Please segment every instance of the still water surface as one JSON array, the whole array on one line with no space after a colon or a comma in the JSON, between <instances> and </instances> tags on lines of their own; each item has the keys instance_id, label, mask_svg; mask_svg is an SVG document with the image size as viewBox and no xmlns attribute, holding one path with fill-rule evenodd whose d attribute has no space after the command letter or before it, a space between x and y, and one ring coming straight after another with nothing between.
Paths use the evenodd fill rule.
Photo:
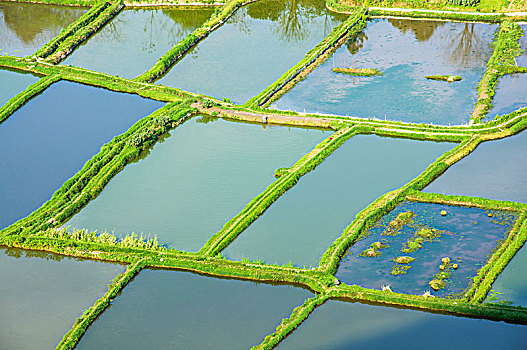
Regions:
<instances>
[{"instance_id":1,"label":"still water surface","mask_svg":"<svg viewBox=\"0 0 527 350\"><path fill-rule=\"evenodd\" d=\"M47 5L41 4L37 4L0 2L0 54L6 54L16 56L27 56L32 54L46 43L58 35L61 29L65 28L76 20L87 11L85 8Z\"/></svg>"},{"instance_id":2,"label":"still water surface","mask_svg":"<svg viewBox=\"0 0 527 350\"><path fill-rule=\"evenodd\" d=\"M47 253L5 248L0 247L0 305L3 309L0 313L0 349L17 349L21 350L46 349L53 349L69 330L76 319L107 291L107 285L120 273L125 270L122 265L70 258Z\"/></svg>"},{"instance_id":3,"label":"still water surface","mask_svg":"<svg viewBox=\"0 0 527 350\"><path fill-rule=\"evenodd\" d=\"M423 191L445 194L476 196L494 199L516 201L527 203L527 159L527 131L517 135L503 139L482 143L468 156L452 166L442 175L429 185Z\"/></svg>"},{"instance_id":4,"label":"still water surface","mask_svg":"<svg viewBox=\"0 0 527 350\"><path fill-rule=\"evenodd\" d=\"M84 163L99 151L101 146L115 136L124 132L135 122L163 105L159 102L144 99L135 95L117 93L98 88L62 81L51 86L17 111L6 121L0 125L0 163L2 167L0 174L0 229L26 216L41 206L68 179L81 169Z\"/></svg>"},{"instance_id":5,"label":"still water surface","mask_svg":"<svg viewBox=\"0 0 527 350\"><path fill-rule=\"evenodd\" d=\"M248 349L262 342L265 336L273 332L282 319L288 317L293 309L302 303L313 294L300 288L284 285L280 286L236 280L212 278L180 271L144 270L129 284L106 311L94 322L78 345L77 349L193 349Z\"/></svg>"},{"instance_id":6,"label":"still water surface","mask_svg":"<svg viewBox=\"0 0 527 350\"><path fill-rule=\"evenodd\" d=\"M492 212L494 216L488 217L489 211L474 208L458 207L427 203L403 202L378 222L376 226L369 231L367 236L353 245L342 260L336 277L348 284L355 284L366 288L379 289L384 285L389 285L393 291L402 293L421 294L425 291L430 291L433 295L443 297L450 294L462 292L467 286L487 257L496 246L499 239L505 239L517 216L506 212ZM413 237L416 232L423 228L434 229L442 234L431 241L425 240L422 244L422 248L410 253L402 252L406 242ZM444 257L449 257L452 263L458 264L458 268L449 270L450 278L445 280L447 287L434 292L428 283L435 278ZM395 235L382 235L386 230L390 221L396 218L399 213L411 212L415 214L412 222L406 225ZM393 260L401 256L408 256L416 259L408 264L400 264L400 266L411 266L405 274L391 275L392 268L396 265ZM358 256L375 242L381 242L388 247L380 249L381 255L374 257ZM440 212L446 210L447 215L443 217Z\"/></svg>"},{"instance_id":7,"label":"still water surface","mask_svg":"<svg viewBox=\"0 0 527 350\"><path fill-rule=\"evenodd\" d=\"M527 327L498 322L465 318L378 306L332 300L317 308L304 323L279 345L277 349L329 349L334 350L357 349L426 349L431 347L449 349L517 349L524 348L527 341Z\"/></svg>"},{"instance_id":8,"label":"still water surface","mask_svg":"<svg viewBox=\"0 0 527 350\"><path fill-rule=\"evenodd\" d=\"M133 233L157 234L160 242L172 245L175 249L196 251L229 220L242 210L249 201L274 181L274 170L279 167L290 166L330 133L320 131L295 128L273 127L230 122L199 117L186 122L166 135L166 140L157 143L146 158L128 166L114 178L101 194L67 223L73 227L102 231L114 232L118 235Z\"/></svg>"},{"instance_id":9,"label":"still water surface","mask_svg":"<svg viewBox=\"0 0 527 350\"><path fill-rule=\"evenodd\" d=\"M110 21L95 35L82 45L63 62L69 64L128 78L132 78L139 75L150 68L157 60L188 34L203 24L213 12L213 8L168 8L158 9L125 9Z\"/></svg>"},{"instance_id":10,"label":"still water surface","mask_svg":"<svg viewBox=\"0 0 527 350\"><path fill-rule=\"evenodd\" d=\"M35 75L24 73L20 73L15 71L4 69L0 69L0 107L5 104L8 100L24 90L31 84L37 82L39 78Z\"/></svg>"},{"instance_id":11,"label":"still water surface","mask_svg":"<svg viewBox=\"0 0 527 350\"><path fill-rule=\"evenodd\" d=\"M232 17L195 47L162 78L159 83L220 98L226 97L237 103L243 103L263 90L299 61L337 25L348 17L333 13L326 9L324 0L262 0L248 5L237 10Z\"/></svg>"},{"instance_id":12,"label":"still water surface","mask_svg":"<svg viewBox=\"0 0 527 350\"><path fill-rule=\"evenodd\" d=\"M486 61L493 51L488 47L497 26L487 24L463 23L394 19L376 19L368 22L368 27L337 50L334 55L311 73L308 77L272 105L279 109L290 109L300 111L327 113L365 118L374 117L382 119L441 124L460 124L468 121L477 97L476 86L485 68ZM383 76L367 77L357 77L331 71L335 67L376 68L383 72ZM425 76L438 74L460 75L463 81L451 83L426 79Z\"/></svg>"},{"instance_id":13,"label":"still water surface","mask_svg":"<svg viewBox=\"0 0 527 350\"><path fill-rule=\"evenodd\" d=\"M222 254L231 259L247 258L251 260L260 259L269 263L287 264L290 260L295 266L317 266L321 255L352 221L356 214L381 195L407 183L421 172L440 155L454 146L452 143L436 143L358 135L349 140L331 155L313 171L300 179L298 183L276 202L256 221L233 242Z\"/></svg>"}]
</instances>

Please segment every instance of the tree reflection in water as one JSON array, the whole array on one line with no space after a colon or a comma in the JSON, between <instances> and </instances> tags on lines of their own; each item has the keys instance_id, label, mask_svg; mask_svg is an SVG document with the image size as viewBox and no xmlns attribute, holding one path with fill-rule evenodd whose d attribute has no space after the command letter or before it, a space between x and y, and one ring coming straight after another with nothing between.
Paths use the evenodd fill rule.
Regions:
<instances>
[{"instance_id":1,"label":"tree reflection in water","mask_svg":"<svg viewBox=\"0 0 527 350\"><path fill-rule=\"evenodd\" d=\"M4 25L21 41L26 44L33 44L37 40L41 43L52 39L61 29L66 27L82 15L86 10L77 8L66 8L54 6L36 4L6 3L0 3L0 27ZM9 39L5 32L0 37L0 47L5 46L4 41Z\"/></svg>"},{"instance_id":2,"label":"tree reflection in water","mask_svg":"<svg viewBox=\"0 0 527 350\"><path fill-rule=\"evenodd\" d=\"M273 22L273 30L282 42L295 44L309 37L310 33L311 22L323 16L324 18L324 37L332 30L335 18L341 18L345 20L346 16L330 13L325 6L325 1L321 0L286 0L284 1L274 0L253 4L247 8L247 14L254 19L269 20Z\"/></svg>"},{"instance_id":3,"label":"tree reflection in water","mask_svg":"<svg viewBox=\"0 0 527 350\"><path fill-rule=\"evenodd\" d=\"M481 26L476 26L475 23L465 23L462 31L451 31L450 33L448 49L445 53L449 62L455 66L466 67L480 67L485 65L486 58L490 55L491 51L489 46L483 38L482 31L485 29Z\"/></svg>"}]
</instances>

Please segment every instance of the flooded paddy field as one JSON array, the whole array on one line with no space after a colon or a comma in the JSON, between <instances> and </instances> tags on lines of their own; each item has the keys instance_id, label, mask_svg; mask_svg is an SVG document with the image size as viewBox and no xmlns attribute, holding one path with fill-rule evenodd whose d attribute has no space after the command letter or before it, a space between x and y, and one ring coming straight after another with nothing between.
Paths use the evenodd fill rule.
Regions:
<instances>
[{"instance_id":1,"label":"flooded paddy field","mask_svg":"<svg viewBox=\"0 0 527 350\"><path fill-rule=\"evenodd\" d=\"M478 23L461 23L398 19L374 19L369 21L366 29L343 45L324 63L317 68L295 87L271 106L280 109L343 115L420 123L430 123L446 125L467 123L472 112L477 97L476 86L484 71L486 62L493 52L489 46L497 26ZM374 68L382 71L382 76L360 77L334 72L333 68ZM462 81L450 83L425 79L426 75L461 75Z\"/></svg>"},{"instance_id":2,"label":"flooded paddy field","mask_svg":"<svg viewBox=\"0 0 527 350\"><path fill-rule=\"evenodd\" d=\"M238 259L261 260L268 263L287 264L291 261L295 266L317 266L321 255L334 240L341 235L345 227L355 218L356 214L381 195L399 187L411 180L444 152L455 146L450 143L421 142L359 135L349 140L313 171L300 179L298 183L275 203L256 221L239 236L222 254L229 259Z\"/></svg>"},{"instance_id":3,"label":"flooded paddy field","mask_svg":"<svg viewBox=\"0 0 527 350\"><path fill-rule=\"evenodd\" d=\"M425 203L403 202L377 223L365 236L351 247L342 261L336 276L348 284L355 284L366 288L379 289L383 286L389 286L395 292L411 294L422 294L429 290L433 295L442 297L462 292L469 284L498 242L506 237L517 216L511 213ZM444 285L436 292L431 281ZM406 221L400 219L408 214ZM445 210L445 217L440 213Z\"/></svg>"},{"instance_id":4,"label":"flooded paddy field","mask_svg":"<svg viewBox=\"0 0 527 350\"><path fill-rule=\"evenodd\" d=\"M424 189L425 192L432 192L444 194L475 196L501 200L516 201L527 203L527 179L525 175L527 171L527 131L504 139L480 144L471 155L450 167L446 172Z\"/></svg>"},{"instance_id":5,"label":"flooded paddy field","mask_svg":"<svg viewBox=\"0 0 527 350\"><path fill-rule=\"evenodd\" d=\"M0 174L0 194L3 199L0 203L0 229L9 225L40 207L68 179L81 169L85 162L98 152L101 146L117 135L124 132L135 122L163 105L159 102L145 99L132 95L112 92L98 88L62 81L54 84L18 110L0 125L0 161L3 170Z\"/></svg>"},{"instance_id":6,"label":"flooded paddy field","mask_svg":"<svg viewBox=\"0 0 527 350\"><path fill-rule=\"evenodd\" d=\"M160 242L181 250L196 251L229 220L242 210L249 201L274 181L274 172L277 167L290 166L330 134L319 130L279 127L268 127L264 129L259 125L230 122L202 117L196 117L173 130L138 162L128 166L112 180L102 193L69 221L66 225L93 230L115 232L118 236L131 233L156 234Z\"/></svg>"},{"instance_id":7,"label":"flooded paddy field","mask_svg":"<svg viewBox=\"0 0 527 350\"><path fill-rule=\"evenodd\" d=\"M213 13L214 8L210 7L191 8L185 7L166 7L157 9L125 9L110 21L95 35L82 45L63 62L69 64L128 78L132 78L139 75L147 70L163 55L187 35L203 24Z\"/></svg>"},{"instance_id":8,"label":"flooded paddy field","mask_svg":"<svg viewBox=\"0 0 527 350\"><path fill-rule=\"evenodd\" d=\"M47 5L40 4L0 2L0 55L6 54L16 56L29 56L42 47L46 43L58 35L61 29L65 28L76 20L86 12L86 8Z\"/></svg>"},{"instance_id":9,"label":"flooded paddy field","mask_svg":"<svg viewBox=\"0 0 527 350\"><path fill-rule=\"evenodd\" d=\"M19 93L23 91L31 84L37 82L39 78L35 75L4 69L0 69L0 106L4 105L8 100L15 96Z\"/></svg>"},{"instance_id":10,"label":"flooded paddy field","mask_svg":"<svg viewBox=\"0 0 527 350\"><path fill-rule=\"evenodd\" d=\"M195 47L162 78L158 82L162 84L200 93L221 99L225 97L237 103L243 103L263 90L304 57L306 53L322 40L336 26L348 17L333 13L326 9L324 1L316 0L286 1L263 0L248 5L239 9L221 26Z\"/></svg>"},{"instance_id":11,"label":"flooded paddy field","mask_svg":"<svg viewBox=\"0 0 527 350\"><path fill-rule=\"evenodd\" d=\"M115 299L110 308L97 319L79 343L76 349L111 349L123 347L137 349L155 348L164 349L182 348L187 349L247 349L259 344L268 333L272 332L281 319L287 317L292 309L314 294L303 289L284 285L273 285L236 280L212 278L186 272L154 270L144 270L123 290L122 295Z\"/></svg>"},{"instance_id":12,"label":"flooded paddy field","mask_svg":"<svg viewBox=\"0 0 527 350\"><path fill-rule=\"evenodd\" d=\"M429 347L431 343L439 347L466 349L521 348L527 341L527 330L525 326L508 324L503 322L454 317L447 315L427 313L419 311L332 300L316 309L304 323L279 345L276 349L332 349L337 350L352 349L369 349L390 347L390 349L421 349Z\"/></svg>"},{"instance_id":13,"label":"flooded paddy field","mask_svg":"<svg viewBox=\"0 0 527 350\"><path fill-rule=\"evenodd\" d=\"M120 273L125 270L122 265L70 258L43 252L30 251L4 248L0 247L0 304L2 308L0 315L0 349L53 349L79 316L107 291L107 285Z\"/></svg>"}]
</instances>

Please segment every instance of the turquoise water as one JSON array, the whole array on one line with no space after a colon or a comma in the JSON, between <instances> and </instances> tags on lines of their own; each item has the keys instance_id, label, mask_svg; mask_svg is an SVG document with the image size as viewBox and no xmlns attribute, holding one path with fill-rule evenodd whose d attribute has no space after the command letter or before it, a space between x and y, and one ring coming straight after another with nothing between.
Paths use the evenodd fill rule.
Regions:
<instances>
[{"instance_id":1,"label":"turquoise water","mask_svg":"<svg viewBox=\"0 0 527 350\"><path fill-rule=\"evenodd\" d=\"M8 100L24 90L31 84L36 82L39 78L33 75L21 73L10 70L4 69L0 69L0 107L5 104Z\"/></svg>"},{"instance_id":2,"label":"turquoise water","mask_svg":"<svg viewBox=\"0 0 527 350\"><path fill-rule=\"evenodd\" d=\"M338 24L348 16L335 14L328 11L323 0L287 0L283 1L273 0L262 0L248 5L237 10L232 17L195 47L162 78L158 83L208 95L221 99L225 97L237 103L243 103L263 90L299 61Z\"/></svg>"},{"instance_id":3,"label":"turquoise water","mask_svg":"<svg viewBox=\"0 0 527 350\"><path fill-rule=\"evenodd\" d=\"M368 236L353 245L342 260L336 276L345 283L359 285L366 288L379 289L384 285L389 285L395 293L421 294L425 291L430 291L433 295L442 297L454 293L460 293L465 289L500 239L504 239L517 216L503 212L494 212L494 217L488 217L488 211L480 209L449 206L429 203L403 202L378 222L378 224L368 232ZM435 229L442 234L431 242L425 240L422 244L422 248L410 253L401 252L405 243L421 228ZM458 264L458 268L450 270L451 276L446 281L446 287L436 292L432 290L428 284L440 270L443 257L449 257L452 263ZM414 222L403 227L397 236L382 235L389 223L400 213L409 211L415 213ZM400 256L408 256L416 259L407 265L411 266L407 273L394 276L390 273L394 264L393 259ZM359 255L377 240L389 246L380 250L381 255L376 257L363 257ZM440 213L443 209L448 213L444 218Z\"/></svg>"},{"instance_id":4,"label":"turquoise water","mask_svg":"<svg viewBox=\"0 0 527 350\"><path fill-rule=\"evenodd\" d=\"M415 177L444 152L454 147L452 143L437 143L385 138L359 135L355 136L338 149L313 171L300 179L298 183L275 203L256 221L233 242L222 254L230 259L238 259L247 258L251 260L260 259L269 263L287 264L290 260L295 266L317 266L321 255L352 221L357 214L382 194L400 187Z\"/></svg>"},{"instance_id":5,"label":"turquoise water","mask_svg":"<svg viewBox=\"0 0 527 350\"><path fill-rule=\"evenodd\" d=\"M503 139L480 144L472 154L450 167L447 171L428 186L423 191L445 194L476 196L494 199L527 202L527 158L527 131L520 134Z\"/></svg>"},{"instance_id":6,"label":"turquoise water","mask_svg":"<svg viewBox=\"0 0 527 350\"><path fill-rule=\"evenodd\" d=\"M518 252L502 273L501 273L492 286L492 290L487 298L487 301L505 301L510 302L515 305L527 306L527 275L524 273L527 267L527 250L524 245Z\"/></svg>"},{"instance_id":7,"label":"turquoise water","mask_svg":"<svg viewBox=\"0 0 527 350\"><path fill-rule=\"evenodd\" d=\"M116 93L97 88L62 81L54 84L18 110L0 126L0 162L4 171L0 172L0 195L3 199L0 203L0 229L26 216L41 206L68 179L81 169L84 163L99 151L100 147L115 136L127 130L133 123L162 106L159 102L144 99L134 95Z\"/></svg>"},{"instance_id":8,"label":"turquoise water","mask_svg":"<svg viewBox=\"0 0 527 350\"><path fill-rule=\"evenodd\" d=\"M22 3L16 3L0 2L0 55L6 54L16 56L27 56L32 54L39 48L59 34L60 30L65 28L76 20L87 11L85 8Z\"/></svg>"},{"instance_id":9,"label":"turquoise water","mask_svg":"<svg viewBox=\"0 0 527 350\"><path fill-rule=\"evenodd\" d=\"M515 74L513 75L506 75L499 79L493 102L493 108L488 113L488 117L492 119L497 115L495 114L503 115L511 113L521 108L527 107L527 74Z\"/></svg>"},{"instance_id":10,"label":"turquoise water","mask_svg":"<svg viewBox=\"0 0 527 350\"><path fill-rule=\"evenodd\" d=\"M107 291L107 285L120 273L125 270L122 265L70 258L42 252L28 251L0 247L0 304L2 308L0 315L0 349L53 349L69 330L76 319Z\"/></svg>"},{"instance_id":11,"label":"turquoise water","mask_svg":"<svg viewBox=\"0 0 527 350\"><path fill-rule=\"evenodd\" d=\"M157 234L160 242L169 244L178 249L196 251L229 220L245 207L248 202L274 181L274 170L279 167L289 166L311 150L330 133L318 130L278 127L268 127L263 129L261 125L255 125L200 118L193 118L172 131L150 151L148 157L130 165L113 179L100 196L73 217L66 225L93 230L114 232L118 235L133 233Z\"/></svg>"},{"instance_id":12,"label":"turquoise water","mask_svg":"<svg viewBox=\"0 0 527 350\"><path fill-rule=\"evenodd\" d=\"M458 317L385 307L339 301L329 301L316 309L304 323L279 345L278 349L329 349L333 350L356 349L424 349L432 347L450 349L518 349L523 348L527 342L527 327L499 322Z\"/></svg>"},{"instance_id":13,"label":"turquoise water","mask_svg":"<svg viewBox=\"0 0 527 350\"><path fill-rule=\"evenodd\" d=\"M235 280L212 278L186 272L153 270L145 270L140 273L122 292L105 312L94 322L78 345L76 349L175 349L247 349L262 342L265 336L273 332L282 319L288 317L293 309L313 295L309 291L289 286L274 286L266 284Z\"/></svg>"},{"instance_id":14,"label":"turquoise water","mask_svg":"<svg viewBox=\"0 0 527 350\"><path fill-rule=\"evenodd\" d=\"M369 22L366 30L341 47L325 62L271 106L279 109L326 113L366 118L373 117L384 119L419 123L450 124L459 124L468 122L477 97L476 86L484 72L486 61L493 51L488 47L497 26L485 24L463 23L393 19L376 19ZM383 72L383 76L367 77L356 77L345 74L332 72L333 67L351 67L358 68L376 68ZM463 81L451 83L426 79L425 76L438 74L460 75Z\"/></svg>"},{"instance_id":15,"label":"turquoise water","mask_svg":"<svg viewBox=\"0 0 527 350\"><path fill-rule=\"evenodd\" d=\"M203 8L172 8L168 7L157 9L125 9L104 26L99 32L82 45L63 62L69 64L124 77L131 78L139 75L150 68L155 62L176 44L194 30L202 25L211 15L214 9L210 7Z\"/></svg>"}]
</instances>

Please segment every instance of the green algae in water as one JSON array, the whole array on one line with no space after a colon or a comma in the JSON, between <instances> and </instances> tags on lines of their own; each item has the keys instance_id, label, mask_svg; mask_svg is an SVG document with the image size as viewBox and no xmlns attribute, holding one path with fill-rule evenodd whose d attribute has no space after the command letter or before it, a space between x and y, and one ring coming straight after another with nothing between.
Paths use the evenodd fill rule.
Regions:
<instances>
[{"instance_id":1,"label":"green algae in water","mask_svg":"<svg viewBox=\"0 0 527 350\"><path fill-rule=\"evenodd\" d=\"M268 126L264 128L260 125L230 122L219 119L204 119L200 117L191 119L170 132L137 162L129 165L110 182L101 194L78 213L66 224L81 229L114 232L118 236L133 233L156 234L159 242L181 250L196 251L229 220L244 208L246 204L274 181L274 170L279 167L293 164L330 134L320 130Z\"/></svg>"},{"instance_id":2,"label":"green algae in water","mask_svg":"<svg viewBox=\"0 0 527 350\"><path fill-rule=\"evenodd\" d=\"M39 78L34 75L10 70L4 69L0 69L0 107L6 103L10 99L19 93L23 91L31 84L37 82Z\"/></svg>"},{"instance_id":3,"label":"green algae in water","mask_svg":"<svg viewBox=\"0 0 527 350\"><path fill-rule=\"evenodd\" d=\"M434 348L476 349L523 348L527 341L527 327L522 325L514 325L502 322L458 317L417 311L347 302L336 300L330 300L315 310L296 330L280 343L277 349L283 350L296 349L385 349L425 349L430 348L432 343Z\"/></svg>"},{"instance_id":4,"label":"green algae in water","mask_svg":"<svg viewBox=\"0 0 527 350\"><path fill-rule=\"evenodd\" d=\"M516 218L516 214L505 212L498 212L503 216L499 223L493 217L489 217L486 210L462 207L453 207L427 203L403 202L380 220L384 223L371 229L368 235L351 247L342 261L336 276L342 282L354 284L369 288L380 289L382 285L389 285L394 292L414 294L420 295L431 288L429 283L438 271L444 257L450 257L452 265L457 264L459 268L446 271L450 276L442 276L446 287L432 294L438 296L445 296L460 292L467 287L471 278L475 275L487 256L508 233ZM408 211L415 212L414 223L403 227L399 235L390 237L390 246L384 250L382 256L372 259L359 258L354 256L380 238L384 227L399 214ZM401 256L401 249L410 239L423 247L406 254L415 260L411 262L412 268L401 275L392 275L391 270L394 265L394 260ZM439 213L444 209L448 211L448 216L444 217ZM442 237L435 237L439 231ZM435 228L436 232L431 231L430 227ZM476 220L479 225L473 225ZM426 227L425 231L419 232Z\"/></svg>"},{"instance_id":5,"label":"green algae in water","mask_svg":"<svg viewBox=\"0 0 527 350\"><path fill-rule=\"evenodd\" d=\"M450 167L438 178L422 191L428 192L457 195L477 196L486 198L527 203L527 156L527 132L525 131L519 134L504 139L481 143L471 154Z\"/></svg>"},{"instance_id":6,"label":"green algae in water","mask_svg":"<svg viewBox=\"0 0 527 350\"><path fill-rule=\"evenodd\" d=\"M98 152L103 144L109 141L116 135L123 133L135 122L163 105L161 102L144 99L135 95L119 93L64 81L52 85L17 111L0 126L0 163L3 169L10 170L0 172L0 229L26 216L41 206L68 179L81 169L85 162Z\"/></svg>"},{"instance_id":7,"label":"green algae in water","mask_svg":"<svg viewBox=\"0 0 527 350\"><path fill-rule=\"evenodd\" d=\"M120 273L125 272L122 265L71 258L53 254L33 251L4 248L0 248L0 304L2 308L0 315L0 349L53 349L69 330L76 319L107 291L107 285Z\"/></svg>"},{"instance_id":8,"label":"green algae in water","mask_svg":"<svg viewBox=\"0 0 527 350\"><path fill-rule=\"evenodd\" d=\"M438 156L452 147L451 143L424 142L373 136L358 135L347 141L314 170L302 177L296 185L280 198L230 245L221 253L228 258L239 260L246 258L250 260L260 259L269 263L288 264L290 260L296 266L316 266L323 253L342 232L358 213L381 195L403 185L419 174ZM382 240L379 236L356 252L357 255L374 241Z\"/></svg>"},{"instance_id":9,"label":"green algae in water","mask_svg":"<svg viewBox=\"0 0 527 350\"><path fill-rule=\"evenodd\" d=\"M208 20L215 8L210 7L192 8L184 7L167 7L159 9L126 9L122 11L86 42L79 47L63 63L130 78L137 76L149 69L162 56L181 40Z\"/></svg>"},{"instance_id":10,"label":"green algae in water","mask_svg":"<svg viewBox=\"0 0 527 350\"><path fill-rule=\"evenodd\" d=\"M1 54L5 54L22 57L30 55L56 36L63 29L75 21L88 10L84 8L38 4L18 3L0 2L0 44Z\"/></svg>"},{"instance_id":11,"label":"green algae in water","mask_svg":"<svg viewBox=\"0 0 527 350\"><path fill-rule=\"evenodd\" d=\"M93 323L78 345L76 349L116 349L120 348L145 349L248 349L262 342L265 336L273 332L282 319L288 317L293 309L314 295L306 290L285 285L272 285L263 283L207 277L187 272L155 270L143 270L122 292L120 296L113 301L111 306Z\"/></svg>"},{"instance_id":12,"label":"green algae in water","mask_svg":"<svg viewBox=\"0 0 527 350\"><path fill-rule=\"evenodd\" d=\"M327 10L325 0L286 0L282 1L262 0L240 8L221 26L195 47L163 77L158 82L162 84L200 93L221 99L226 97L237 103L243 103L258 94L298 62L336 26L347 19L347 15L337 14Z\"/></svg>"}]
</instances>

